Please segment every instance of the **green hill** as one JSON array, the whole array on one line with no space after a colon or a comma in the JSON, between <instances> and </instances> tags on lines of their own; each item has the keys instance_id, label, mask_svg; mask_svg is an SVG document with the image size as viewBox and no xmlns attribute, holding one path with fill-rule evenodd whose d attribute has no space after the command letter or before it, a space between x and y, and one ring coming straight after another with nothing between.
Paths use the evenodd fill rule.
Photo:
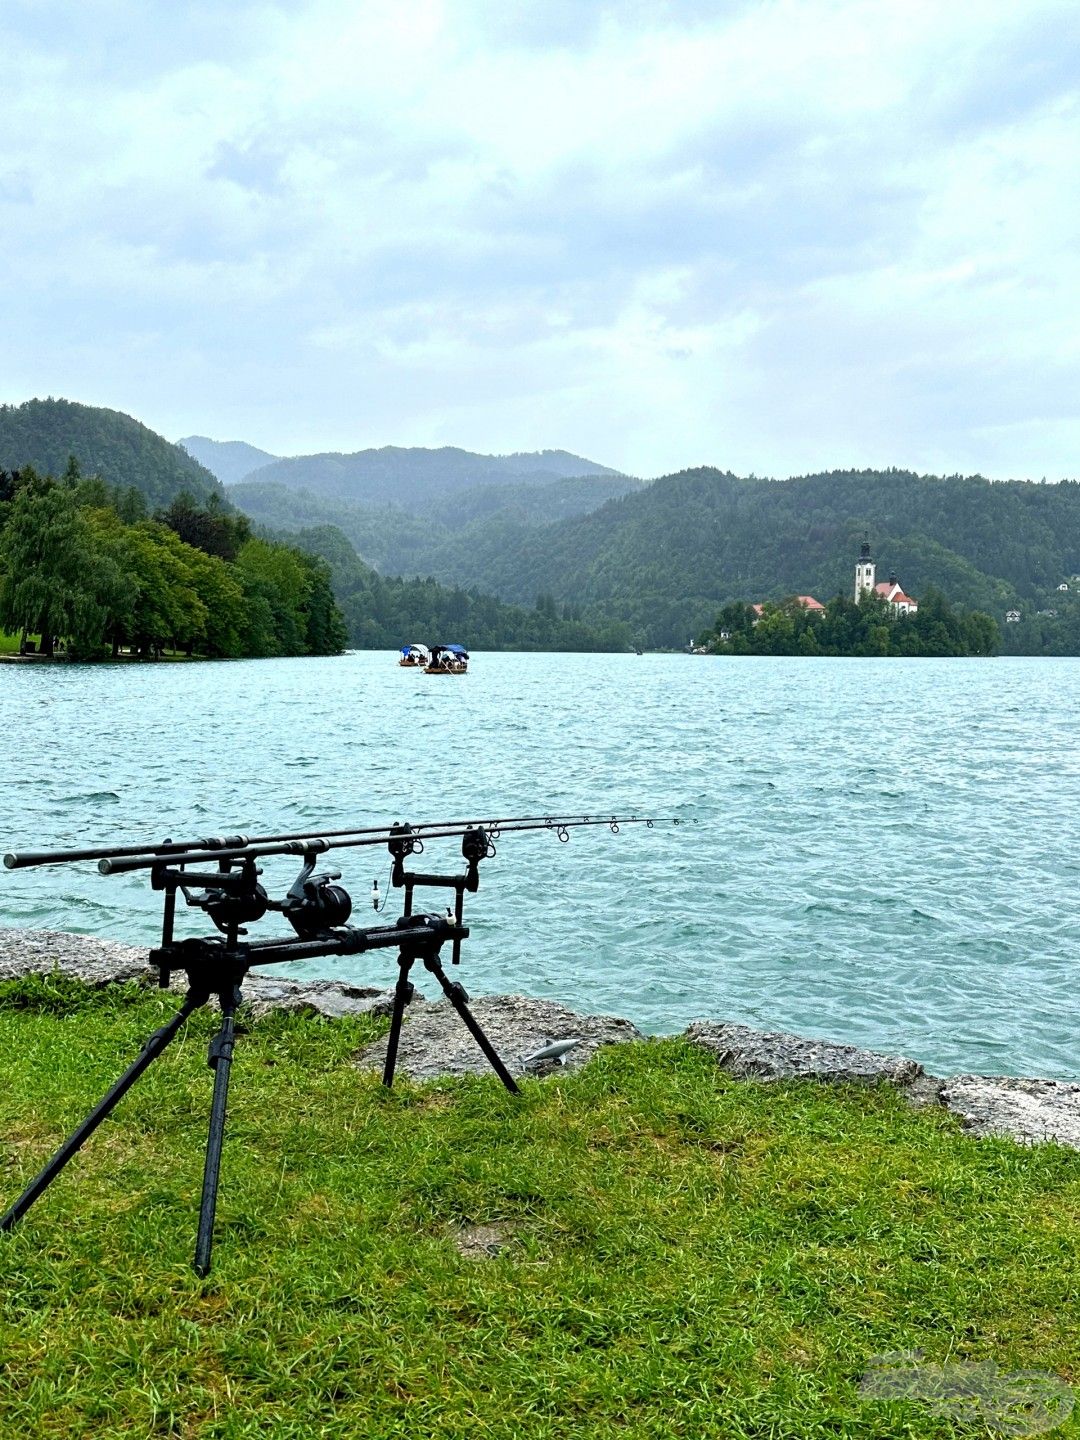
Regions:
<instances>
[{"instance_id":1,"label":"green hill","mask_svg":"<svg viewBox=\"0 0 1080 1440\"><path fill-rule=\"evenodd\" d=\"M224 493L218 480L189 454L125 413L59 399L34 399L19 405L0 405L0 470L16 470L28 465L43 473L61 474L74 454L84 475L95 474L116 487L135 487L145 496L150 508L168 505L182 490L201 502Z\"/></svg>"},{"instance_id":2,"label":"green hill","mask_svg":"<svg viewBox=\"0 0 1080 1440\"><path fill-rule=\"evenodd\" d=\"M611 499L639 488L645 483L622 475L569 477L534 484L515 482L483 486L452 495L444 495L421 509L406 510L392 504L364 504L293 489L279 482L264 481L259 470L246 481L229 487L229 498L252 518L281 532L329 524L339 526L365 561L386 574L426 574L443 565L446 550L486 550L497 544L504 533L511 544L517 541L520 528L552 524L596 509Z\"/></svg>"},{"instance_id":3,"label":"green hill","mask_svg":"<svg viewBox=\"0 0 1080 1440\"><path fill-rule=\"evenodd\" d=\"M431 579L386 577L362 562L341 530L329 524L290 534L287 539L299 549L328 562L335 598L343 613L352 645L361 648L392 648L410 642L432 643L457 641L474 650L521 650L576 651L626 650L631 643L627 627L617 621L585 621L569 607L557 608L548 596L533 606L511 605L476 590L443 586Z\"/></svg>"},{"instance_id":4,"label":"green hill","mask_svg":"<svg viewBox=\"0 0 1080 1440\"><path fill-rule=\"evenodd\" d=\"M616 475L613 470L564 451L555 450L499 456L477 454L453 447L434 449L390 446L347 454L331 453L287 458L259 469L259 482L283 484L291 489L305 489L318 496L369 504L394 503L406 508L424 507L433 501L484 485L505 483L540 484L554 479L587 475Z\"/></svg>"},{"instance_id":5,"label":"green hill","mask_svg":"<svg viewBox=\"0 0 1080 1440\"><path fill-rule=\"evenodd\" d=\"M443 540L431 557L430 572L445 583L480 583L508 601L523 602L543 591L596 615L618 616L653 644L683 644L729 600L778 598L806 592L824 599L849 589L860 538L868 530L882 575L894 569L911 594L936 585L956 604L986 610L1001 621L1009 605L1044 606L1061 581L1080 571L1080 483L989 482L981 477L932 477L903 472L833 472L780 481L738 477L709 468L668 476L586 514L538 530L520 525L469 529Z\"/></svg>"}]
</instances>

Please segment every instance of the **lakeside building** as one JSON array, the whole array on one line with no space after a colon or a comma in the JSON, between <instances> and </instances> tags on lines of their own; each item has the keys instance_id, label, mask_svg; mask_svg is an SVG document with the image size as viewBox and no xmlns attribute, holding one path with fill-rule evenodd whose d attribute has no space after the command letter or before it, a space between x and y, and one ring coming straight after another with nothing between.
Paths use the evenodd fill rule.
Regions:
<instances>
[{"instance_id":1,"label":"lakeside building","mask_svg":"<svg viewBox=\"0 0 1080 1440\"><path fill-rule=\"evenodd\" d=\"M827 608L815 598L807 595L798 595L783 603L795 602L805 609L812 611L823 611ZM760 620L764 612L764 603L755 603L750 606L755 616L754 625ZM722 634L721 638L725 638Z\"/></svg>"},{"instance_id":2,"label":"lakeside building","mask_svg":"<svg viewBox=\"0 0 1080 1440\"><path fill-rule=\"evenodd\" d=\"M872 557L868 538L864 538L855 570L855 584L854 597L857 604L863 593L873 592L885 599L899 614L915 614L919 610L917 601L905 593L895 573L890 574L888 581L876 582L876 564Z\"/></svg>"}]
</instances>

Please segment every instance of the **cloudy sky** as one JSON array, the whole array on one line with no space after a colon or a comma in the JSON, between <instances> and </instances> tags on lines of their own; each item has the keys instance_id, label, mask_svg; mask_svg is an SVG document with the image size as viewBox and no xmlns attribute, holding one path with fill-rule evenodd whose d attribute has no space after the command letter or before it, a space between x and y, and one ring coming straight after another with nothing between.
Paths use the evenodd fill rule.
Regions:
<instances>
[{"instance_id":1,"label":"cloudy sky","mask_svg":"<svg viewBox=\"0 0 1080 1440\"><path fill-rule=\"evenodd\" d=\"M387 444L457 445L496 452L561 446L645 476L699 464L777 475L859 464L1055 478L1080 475L1080 5L1066 0L619 0L168 0L5 0L0 9L0 258L0 400L53 394L128 411L172 438L191 433L244 439L280 454Z\"/></svg>"}]
</instances>

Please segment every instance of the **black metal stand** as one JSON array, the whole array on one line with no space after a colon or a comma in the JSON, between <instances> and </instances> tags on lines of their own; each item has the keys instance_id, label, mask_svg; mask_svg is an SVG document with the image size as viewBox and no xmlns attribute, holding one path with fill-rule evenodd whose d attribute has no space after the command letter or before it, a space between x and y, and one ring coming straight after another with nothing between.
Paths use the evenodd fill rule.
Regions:
<instances>
[{"instance_id":1,"label":"black metal stand","mask_svg":"<svg viewBox=\"0 0 1080 1440\"><path fill-rule=\"evenodd\" d=\"M198 1231L193 1268L202 1278L209 1274L210 1266L229 1082L234 1045L234 1026L235 1012L242 1000L239 985L221 993L222 1022L209 1048L208 1064L214 1071L214 1084L205 1159Z\"/></svg>"},{"instance_id":2,"label":"black metal stand","mask_svg":"<svg viewBox=\"0 0 1080 1440\"><path fill-rule=\"evenodd\" d=\"M0 1231L10 1230L39 1198L150 1065L159 1058L193 1012L207 1004L213 991L205 983L192 980L182 1005L174 1017L150 1036L135 1060L0 1219ZM228 1087L228 1078L234 1040L234 1015L241 998L239 984L231 983L217 992L222 1006L222 1026L211 1044L207 1063L216 1070L194 1267L197 1273L204 1277L209 1271Z\"/></svg>"},{"instance_id":3,"label":"black metal stand","mask_svg":"<svg viewBox=\"0 0 1080 1440\"><path fill-rule=\"evenodd\" d=\"M208 1062L214 1077L197 1238L193 1268L203 1278L210 1270L231 1067L235 1042L235 1013L242 1000L241 986L251 966L331 954L344 954L398 946L399 968L383 1081L388 1086L392 1084L404 1011L414 992L408 973L418 959L434 976L507 1090L518 1094L518 1087L469 1010L465 988L446 977L438 953L448 939L456 946L469 930L443 916L406 914L394 925L367 929L341 927L317 937L240 943L235 936L168 942L149 955L165 985L172 970L184 970L188 977L188 990L177 1014L149 1037L139 1055L0 1220L0 1231L10 1230L42 1194L155 1059L161 1055L193 1012L217 996L221 1007L221 1025L209 1047Z\"/></svg>"},{"instance_id":4,"label":"black metal stand","mask_svg":"<svg viewBox=\"0 0 1080 1440\"><path fill-rule=\"evenodd\" d=\"M415 988L409 979L409 972L416 959L421 957L425 967L438 981L444 993L502 1083L509 1092L519 1094L519 1088L468 1007L469 996L460 982L452 982L446 974L437 955L416 956L403 949L399 956L399 977L397 982L383 1073L383 1084L388 1087L392 1086L395 1071L404 1011L414 996Z\"/></svg>"},{"instance_id":5,"label":"black metal stand","mask_svg":"<svg viewBox=\"0 0 1080 1440\"><path fill-rule=\"evenodd\" d=\"M38 1175L0 1219L0 1231L8 1231L17 1223L36 1200L48 1187L149 1066L166 1048L192 1013L208 1001L209 993L190 988L177 1014L147 1039L139 1056L118 1079L95 1108L57 1151Z\"/></svg>"}]
</instances>

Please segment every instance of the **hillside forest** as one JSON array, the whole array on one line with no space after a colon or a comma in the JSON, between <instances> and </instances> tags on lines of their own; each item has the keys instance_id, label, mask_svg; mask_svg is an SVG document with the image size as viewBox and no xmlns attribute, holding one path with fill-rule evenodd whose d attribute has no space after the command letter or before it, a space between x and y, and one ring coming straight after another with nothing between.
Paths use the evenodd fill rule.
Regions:
<instances>
[{"instance_id":1,"label":"hillside forest","mask_svg":"<svg viewBox=\"0 0 1080 1440\"><path fill-rule=\"evenodd\" d=\"M189 441L206 462L240 483L228 486L184 450L122 414L63 401L36 401L0 408L0 466L60 475L74 454L83 475L93 474L132 504L129 492L143 496L147 523L156 523L181 495L197 510L247 518L249 540L290 548L325 565L353 645L376 646L456 640L475 648L682 648L711 627L726 604L781 602L791 594L850 595L860 540L868 532L879 567L897 572L907 592L922 600L936 589L956 611L982 611L998 624L1004 653L1080 654L1080 484L991 481L979 476L929 476L900 471L834 471L779 481L703 468L644 482L560 450L499 457L456 450L385 449L280 459L241 442Z\"/></svg>"},{"instance_id":2,"label":"hillside forest","mask_svg":"<svg viewBox=\"0 0 1080 1440\"><path fill-rule=\"evenodd\" d=\"M29 636L46 656L61 647L74 659L93 659L128 651L146 659L171 651L214 658L336 654L348 638L325 562L300 549L252 536L249 520L226 509L215 495L202 507L183 492L151 517L139 489L110 486L97 477L84 478L73 458L60 479L40 475L31 467L0 474L0 628L18 636L23 649Z\"/></svg>"}]
</instances>

